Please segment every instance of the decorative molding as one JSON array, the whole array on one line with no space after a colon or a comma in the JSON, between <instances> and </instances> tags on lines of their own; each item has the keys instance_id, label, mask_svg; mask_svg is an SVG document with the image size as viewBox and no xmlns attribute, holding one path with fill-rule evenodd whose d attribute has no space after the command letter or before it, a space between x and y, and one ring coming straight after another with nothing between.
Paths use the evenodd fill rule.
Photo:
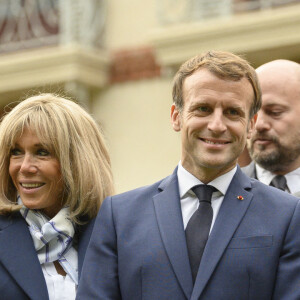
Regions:
<instances>
[{"instance_id":1,"label":"decorative molding","mask_svg":"<svg viewBox=\"0 0 300 300\"><path fill-rule=\"evenodd\" d=\"M107 0L30 0L0 0L0 52L4 53L9 52L54 45L69 45L75 43L86 47L97 48L103 47L103 33L105 28L107 11Z\"/></svg>"},{"instance_id":2,"label":"decorative molding","mask_svg":"<svg viewBox=\"0 0 300 300\"><path fill-rule=\"evenodd\" d=\"M110 82L113 83L128 81L144 79L145 78L151 78L160 76L160 67L157 63L152 49L148 47L146 48L141 48L121 50L117 51L112 54L111 68L110 75Z\"/></svg>"},{"instance_id":3,"label":"decorative molding","mask_svg":"<svg viewBox=\"0 0 300 300\"><path fill-rule=\"evenodd\" d=\"M204 0L198 1L176 0L157 0L157 14L158 20L162 25L178 23L186 23L195 22L195 21L209 18L230 15L234 6L235 1L231 0Z\"/></svg>"},{"instance_id":4,"label":"decorative molding","mask_svg":"<svg viewBox=\"0 0 300 300\"><path fill-rule=\"evenodd\" d=\"M58 0L51 0L45 1L41 0L31 1L33 0L16 1L2 0L0 6L0 51L5 52L37 47L41 46L57 44L58 42L59 28L59 17Z\"/></svg>"},{"instance_id":5,"label":"decorative molding","mask_svg":"<svg viewBox=\"0 0 300 300\"><path fill-rule=\"evenodd\" d=\"M21 90L58 84L63 84L69 82L77 82L85 85L90 88L101 88L108 83L109 59L105 51L87 49L77 46L66 46L60 47L42 48L2 55L0 55L0 94L17 90Z\"/></svg>"},{"instance_id":6,"label":"decorative molding","mask_svg":"<svg viewBox=\"0 0 300 300\"><path fill-rule=\"evenodd\" d=\"M151 33L150 38L151 43L154 47L158 62L164 67L176 67L189 58L201 52L213 49L225 50L244 54L254 65L258 65L267 61L283 56L286 58L295 59L300 57L300 5L293 5L286 7L282 7L275 9L237 15L233 15L226 18L218 18L196 23L192 23L158 28Z\"/></svg>"},{"instance_id":7,"label":"decorative molding","mask_svg":"<svg viewBox=\"0 0 300 300\"><path fill-rule=\"evenodd\" d=\"M230 16L233 14L241 12L258 11L278 7L283 7L287 5L299 2L299 0L202 0L198 1L178 0L157 0L157 19L162 26L170 24L188 23L192 23L201 21L212 18L217 18Z\"/></svg>"}]
</instances>

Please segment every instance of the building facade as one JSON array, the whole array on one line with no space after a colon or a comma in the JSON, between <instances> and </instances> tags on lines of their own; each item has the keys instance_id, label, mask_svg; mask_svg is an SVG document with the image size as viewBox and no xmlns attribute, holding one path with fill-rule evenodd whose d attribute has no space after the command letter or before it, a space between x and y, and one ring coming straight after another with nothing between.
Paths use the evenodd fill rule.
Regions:
<instances>
[{"instance_id":1,"label":"building facade","mask_svg":"<svg viewBox=\"0 0 300 300\"><path fill-rule=\"evenodd\" d=\"M284 58L300 62L300 0L290 0L109 0L0 0L0 112L7 110L17 102L33 94L44 92L54 92L70 96L87 108L101 124L109 145L117 193L153 182L171 173L180 158L180 136L173 131L170 122L170 115L172 79L181 63L200 52L212 49L230 51L243 55L255 67L273 59Z\"/></svg>"}]
</instances>

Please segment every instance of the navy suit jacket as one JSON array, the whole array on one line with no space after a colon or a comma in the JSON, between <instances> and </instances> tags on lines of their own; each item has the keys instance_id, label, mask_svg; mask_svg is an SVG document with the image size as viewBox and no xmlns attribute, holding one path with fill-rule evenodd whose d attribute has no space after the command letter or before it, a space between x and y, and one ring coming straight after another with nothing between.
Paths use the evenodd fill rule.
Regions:
<instances>
[{"instance_id":1,"label":"navy suit jacket","mask_svg":"<svg viewBox=\"0 0 300 300\"><path fill-rule=\"evenodd\" d=\"M40 300L44 300L49 299L46 283L44 277L28 227L27 223L21 215L18 213L12 217L0 216L0 299L10 300L21 300L25 299ZM79 274L81 272L83 261L92 230L94 220L85 225L80 227L78 233L78 264Z\"/></svg>"},{"instance_id":2,"label":"navy suit jacket","mask_svg":"<svg viewBox=\"0 0 300 300\"><path fill-rule=\"evenodd\" d=\"M193 285L187 250L178 190L178 182L176 171L169 177L153 185L107 198L102 205L96 221L84 263L76 299L87 300L87 299L162 300L204 299L209 300L265 300L269 299L292 300L300 300L300 206L297 198L249 178L238 168L225 196L205 249L194 286Z\"/></svg>"}]
</instances>

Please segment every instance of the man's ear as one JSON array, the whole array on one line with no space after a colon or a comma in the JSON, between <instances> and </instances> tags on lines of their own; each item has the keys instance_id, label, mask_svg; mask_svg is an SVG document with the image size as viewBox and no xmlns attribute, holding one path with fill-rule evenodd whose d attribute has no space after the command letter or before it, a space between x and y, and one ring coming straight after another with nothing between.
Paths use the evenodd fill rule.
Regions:
<instances>
[{"instance_id":1,"label":"man's ear","mask_svg":"<svg viewBox=\"0 0 300 300\"><path fill-rule=\"evenodd\" d=\"M257 114L255 114L250 120L248 125L248 129L247 136L248 139L251 138L252 133L254 129L257 118Z\"/></svg>"},{"instance_id":2,"label":"man's ear","mask_svg":"<svg viewBox=\"0 0 300 300\"><path fill-rule=\"evenodd\" d=\"M171 121L173 129L178 132L179 131L181 130L180 116L180 112L179 111L174 104L171 107Z\"/></svg>"}]
</instances>

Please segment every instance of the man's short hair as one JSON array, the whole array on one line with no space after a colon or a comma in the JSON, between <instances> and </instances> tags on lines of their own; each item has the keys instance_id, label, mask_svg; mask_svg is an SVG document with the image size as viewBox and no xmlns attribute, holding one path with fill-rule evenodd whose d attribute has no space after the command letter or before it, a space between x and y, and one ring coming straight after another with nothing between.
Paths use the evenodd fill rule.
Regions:
<instances>
[{"instance_id":1,"label":"man's short hair","mask_svg":"<svg viewBox=\"0 0 300 300\"><path fill-rule=\"evenodd\" d=\"M227 80L238 81L245 77L249 81L252 86L254 93L254 97L250 112L250 119L257 113L261 106L261 90L255 70L246 60L239 56L232 53L221 51L210 51L203 53L196 56L183 63L174 78L172 96L173 94L173 101L179 111L184 107L183 94L183 85L185 78L193 74L197 70L203 68L208 70L216 76L222 79Z\"/></svg>"}]
</instances>

